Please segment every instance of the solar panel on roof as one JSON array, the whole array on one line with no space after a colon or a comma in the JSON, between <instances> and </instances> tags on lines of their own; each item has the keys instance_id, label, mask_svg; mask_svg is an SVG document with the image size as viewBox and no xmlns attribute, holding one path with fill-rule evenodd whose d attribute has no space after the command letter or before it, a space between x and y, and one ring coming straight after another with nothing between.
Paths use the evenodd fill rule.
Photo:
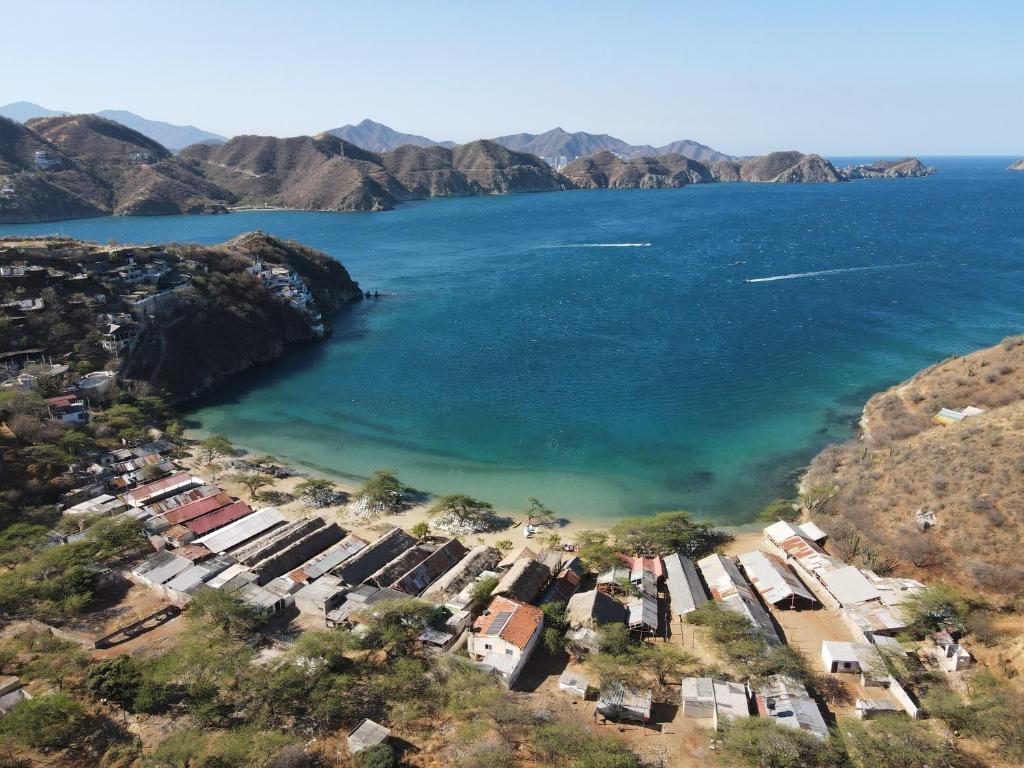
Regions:
<instances>
[{"instance_id":1,"label":"solar panel on roof","mask_svg":"<svg viewBox=\"0 0 1024 768\"><path fill-rule=\"evenodd\" d=\"M494 619L489 626L485 635L492 636L499 634L513 613L510 611L501 611L496 614Z\"/></svg>"}]
</instances>

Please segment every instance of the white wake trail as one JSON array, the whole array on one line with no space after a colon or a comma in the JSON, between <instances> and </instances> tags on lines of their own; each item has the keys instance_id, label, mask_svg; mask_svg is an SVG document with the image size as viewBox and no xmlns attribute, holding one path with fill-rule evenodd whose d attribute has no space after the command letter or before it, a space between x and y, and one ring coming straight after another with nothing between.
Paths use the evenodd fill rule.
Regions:
<instances>
[{"instance_id":1,"label":"white wake trail","mask_svg":"<svg viewBox=\"0 0 1024 768\"><path fill-rule=\"evenodd\" d=\"M569 244L562 245L557 247L570 248L620 248L643 247L651 247L651 242L642 242L638 243L591 243Z\"/></svg>"},{"instance_id":2,"label":"white wake trail","mask_svg":"<svg viewBox=\"0 0 1024 768\"><path fill-rule=\"evenodd\" d=\"M913 265L909 263L902 263L900 264L878 265L861 267L843 268L770 276L757 278L745 279L744 283L757 283L787 280L816 276L849 272L889 269Z\"/></svg>"}]
</instances>

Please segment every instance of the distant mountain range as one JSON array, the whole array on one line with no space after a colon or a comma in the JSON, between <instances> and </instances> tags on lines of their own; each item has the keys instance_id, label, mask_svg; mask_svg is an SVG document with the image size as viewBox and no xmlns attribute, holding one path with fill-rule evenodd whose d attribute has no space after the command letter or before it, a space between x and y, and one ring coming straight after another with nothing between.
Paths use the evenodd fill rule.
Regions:
<instances>
[{"instance_id":1,"label":"distant mountain range","mask_svg":"<svg viewBox=\"0 0 1024 768\"><path fill-rule=\"evenodd\" d=\"M549 160L564 157L567 162L577 158L589 156L601 151L606 151L629 159L677 154L701 162L738 159L691 140L679 140L661 147L646 145L632 145L620 139L604 134L593 134L582 132L569 133L561 128L555 128L541 134L523 133L497 137L494 141L513 150L527 152Z\"/></svg>"},{"instance_id":2,"label":"distant mountain range","mask_svg":"<svg viewBox=\"0 0 1024 768\"><path fill-rule=\"evenodd\" d=\"M173 152L195 143L221 143L227 141L226 137L191 126L174 125L170 123L150 120L128 111L120 110L104 110L94 114L124 125L155 141ZM30 102L20 101L0 107L0 116L6 117L17 122L24 123L33 118L67 116L68 112L52 110Z\"/></svg>"},{"instance_id":3,"label":"distant mountain range","mask_svg":"<svg viewBox=\"0 0 1024 768\"><path fill-rule=\"evenodd\" d=\"M406 145L411 145L420 147L437 146L452 148L459 146L453 141L435 141L423 136L398 132L388 126L369 119L365 119L356 125L347 125L325 131L326 134L335 136L364 149L374 152L387 152Z\"/></svg>"},{"instance_id":4,"label":"distant mountain range","mask_svg":"<svg viewBox=\"0 0 1024 768\"><path fill-rule=\"evenodd\" d=\"M603 151L609 151L626 159L677 154L701 162L737 159L692 140L679 140L661 147L646 145L633 145L610 135L581 132L569 133L559 127L541 134L522 133L496 137L492 141L511 150L536 155L556 166ZM366 119L356 125L347 125L324 132L367 150L378 152L392 151L403 145L453 147L458 145L451 141L437 141L421 135L402 133L375 121Z\"/></svg>"},{"instance_id":5,"label":"distant mountain range","mask_svg":"<svg viewBox=\"0 0 1024 768\"><path fill-rule=\"evenodd\" d=\"M117 121L91 114L36 117L21 123L0 116L0 224L119 214L126 215L221 212L234 205L328 211L351 210L375 211L392 209L399 202L426 198L603 188L661 188L719 182L811 183L844 182L851 179L929 175L932 171L913 158L867 164L840 170L819 155L789 151L742 159L696 160L679 153L627 157L625 152L601 150L565 163L560 171L534 154L513 150L493 140L478 140L450 148L404 143L395 150L372 152L329 133L283 138L247 135L216 143L194 143L175 154L152 138ZM535 150L556 146L586 151L595 146L589 139L616 141L608 137L549 135L547 146L532 145ZM362 127L383 141L389 134L363 122ZM554 141L569 136L575 144Z\"/></svg>"}]
</instances>

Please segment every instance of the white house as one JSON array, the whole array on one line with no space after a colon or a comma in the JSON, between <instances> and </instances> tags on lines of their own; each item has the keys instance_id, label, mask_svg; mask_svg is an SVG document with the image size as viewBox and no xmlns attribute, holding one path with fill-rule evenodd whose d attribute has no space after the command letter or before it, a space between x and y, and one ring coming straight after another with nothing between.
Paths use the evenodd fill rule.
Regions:
<instances>
[{"instance_id":1,"label":"white house","mask_svg":"<svg viewBox=\"0 0 1024 768\"><path fill-rule=\"evenodd\" d=\"M710 678L687 677L682 679L681 694L683 715L687 717L712 718L713 727L717 729L724 720L749 717L749 705L746 688L743 684Z\"/></svg>"},{"instance_id":2,"label":"white house","mask_svg":"<svg viewBox=\"0 0 1024 768\"><path fill-rule=\"evenodd\" d=\"M480 663L483 668L496 673L509 688L513 687L518 677L536 646L543 631L543 612L538 608L499 596L494 599L484 613L474 623L467 642L467 651L471 658Z\"/></svg>"}]
</instances>

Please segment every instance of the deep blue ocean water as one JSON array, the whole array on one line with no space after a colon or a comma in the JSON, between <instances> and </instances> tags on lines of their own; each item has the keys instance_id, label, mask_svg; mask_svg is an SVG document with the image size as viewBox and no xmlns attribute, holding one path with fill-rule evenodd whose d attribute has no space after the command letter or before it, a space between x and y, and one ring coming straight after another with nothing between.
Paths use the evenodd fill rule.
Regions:
<instances>
[{"instance_id":1,"label":"deep blue ocean water","mask_svg":"<svg viewBox=\"0 0 1024 768\"><path fill-rule=\"evenodd\" d=\"M931 158L939 175L923 179L869 180L837 185L705 185L676 190L593 191L427 201L382 214L248 212L216 217L111 218L0 228L0 234L57 232L99 241L216 243L257 228L322 249L341 260L363 287L388 294L337 316L333 339L300 348L279 362L238 378L206 399L189 417L199 429L226 434L240 444L342 475L359 476L391 466L410 485L432 492L466 492L513 511L534 495L569 518L606 517L681 508L723 522L747 521L766 500L790 492L788 475L828 442L848 438L866 397L943 357L981 347L1024 329L1024 174L1005 171L1009 158ZM752 283L745 279L823 273Z\"/></svg>"}]
</instances>

